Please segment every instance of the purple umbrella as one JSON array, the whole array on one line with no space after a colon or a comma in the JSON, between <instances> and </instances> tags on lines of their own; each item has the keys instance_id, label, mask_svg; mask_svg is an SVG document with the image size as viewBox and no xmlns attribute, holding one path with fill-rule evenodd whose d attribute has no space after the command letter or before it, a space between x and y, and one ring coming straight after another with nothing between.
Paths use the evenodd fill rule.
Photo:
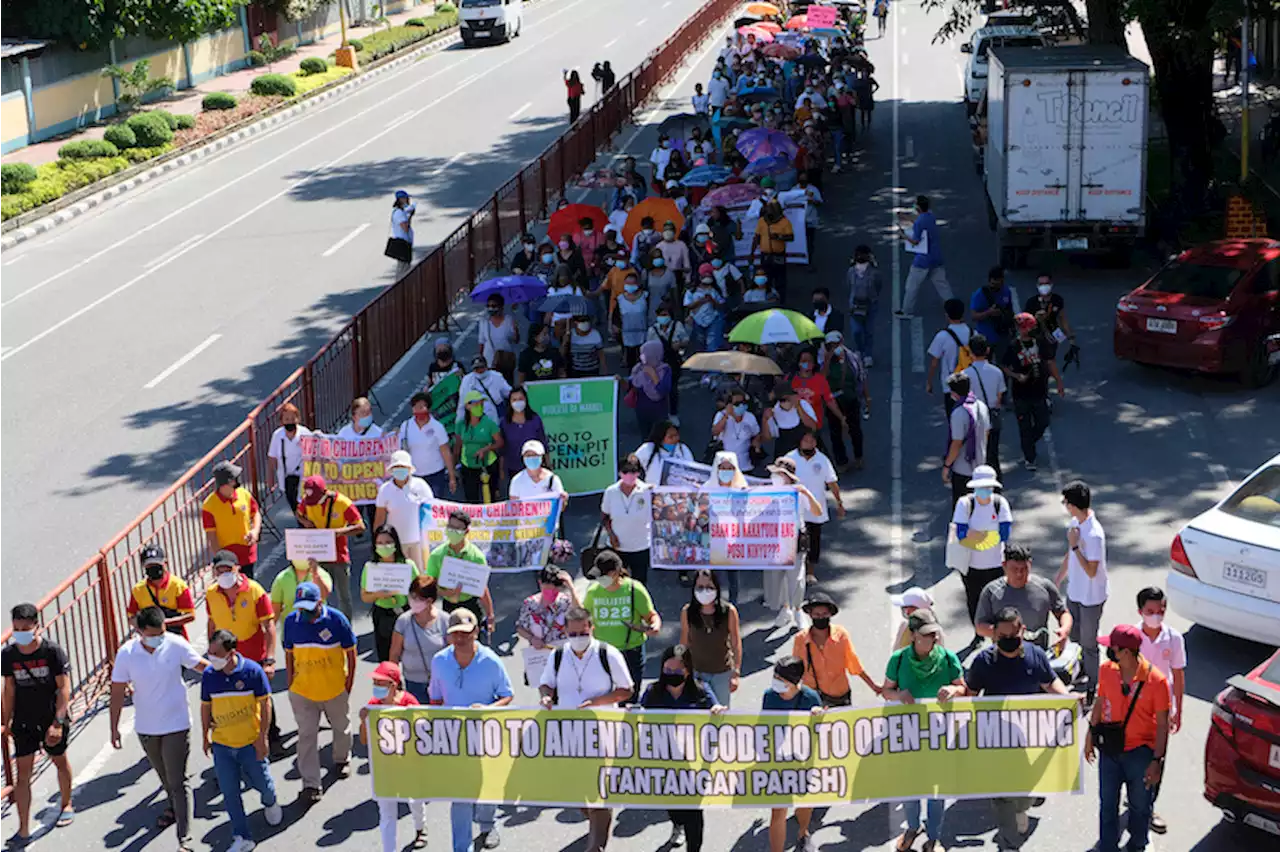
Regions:
<instances>
[{"instance_id":1,"label":"purple umbrella","mask_svg":"<svg viewBox=\"0 0 1280 852\"><path fill-rule=\"evenodd\" d=\"M759 158L749 163L743 171L743 175L758 177L783 174L793 169L790 157L778 154Z\"/></svg>"},{"instance_id":2,"label":"purple umbrella","mask_svg":"<svg viewBox=\"0 0 1280 852\"><path fill-rule=\"evenodd\" d=\"M730 184L712 190L704 196L700 204L703 209L712 209L718 206L729 207L742 204L747 204L762 195L762 191L757 184Z\"/></svg>"},{"instance_id":3,"label":"purple umbrella","mask_svg":"<svg viewBox=\"0 0 1280 852\"><path fill-rule=\"evenodd\" d=\"M736 145L737 149L750 163L765 157L778 156L785 156L788 161L793 160L798 152L796 144L783 132L765 128L754 128L740 133Z\"/></svg>"},{"instance_id":4,"label":"purple umbrella","mask_svg":"<svg viewBox=\"0 0 1280 852\"><path fill-rule=\"evenodd\" d=\"M548 289L546 284L537 277L525 275L512 275L491 278L483 281L472 290L471 295L472 302L484 304L490 295L501 295L507 304L514 304L537 301L545 297Z\"/></svg>"}]
</instances>

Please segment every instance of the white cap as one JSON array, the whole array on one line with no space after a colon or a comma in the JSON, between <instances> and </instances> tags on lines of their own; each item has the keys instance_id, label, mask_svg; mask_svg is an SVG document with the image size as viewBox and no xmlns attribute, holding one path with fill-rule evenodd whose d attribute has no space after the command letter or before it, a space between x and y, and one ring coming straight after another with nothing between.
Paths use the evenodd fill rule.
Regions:
<instances>
[{"instance_id":1,"label":"white cap","mask_svg":"<svg viewBox=\"0 0 1280 852\"><path fill-rule=\"evenodd\" d=\"M712 233L707 223L703 222L698 225L695 231L696 234Z\"/></svg>"},{"instance_id":2,"label":"white cap","mask_svg":"<svg viewBox=\"0 0 1280 852\"><path fill-rule=\"evenodd\" d=\"M411 472L415 470L410 453L404 450L399 450L392 453L388 467L393 468L401 467L408 468Z\"/></svg>"},{"instance_id":3,"label":"white cap","mask_svg":"<svg viewBox=\"0 0 1280 852\"><path fill-rule=\"evenodd\" d=\"M666 188L674 188L679 186L679 182L673 179L666 182Z\"/></svg>"},{"instance_id":4,"label":"white cap","mask_svg":"<svg viewBox=\"0 0 1280 852\"><path fill-rule=\"evenodd\" d=\"M538 440L532 439L525 442L522 446L521 452L522 456L525 454L532 453L539 456L546 456L546 451L545 446Z\"/></svg>"},{"instance_id":5,"label":"white cap","mask_svg":"<svg viewBox=\"0 0 1280 852\"><path fill-rule=\"evenodd\" d=\"M891 596L891 605L900 608L910 607L917 608L933 608L934 600L931 594L921 587L912 587L900 594Z\"/></svg>"},{"instance_id":6,"label":"white cap","mask_svg":"<svg viewBox=\"0 0 1280 852\"><path fill-rule=\"evenodd\" d=\"M826 333L825 338L825 342L832 343L839 343L843 341L843 334L837 330L833 330Z\"/></svg>"}]
</instances>

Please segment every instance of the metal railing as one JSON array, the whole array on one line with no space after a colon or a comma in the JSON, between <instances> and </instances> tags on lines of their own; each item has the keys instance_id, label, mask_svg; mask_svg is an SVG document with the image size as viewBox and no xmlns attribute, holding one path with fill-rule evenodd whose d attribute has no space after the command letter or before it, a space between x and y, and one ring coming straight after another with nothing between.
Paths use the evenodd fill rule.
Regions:
<instances>
[{"instance_id":1,"label":"metal railing","mask_svg":"<svg viewBox=\"0 0 1280 852\"><path fill-rule=\"evenodd\" d=\"M740 0L711 0L534 160L503 185L457 229L410 270L361 309L341 331L247 415L246 419L66 580L36 604L44 633L67 650L71 665L73 713L91 708L109 688L109 671L117 649L130 630L126 610L133 585L144 578L137 557L143 547L154 540L166 549L171 569L188 581L198 599L205 589L208 552L200 506L213 489L212 467L227 459L244 468L243 485L254 494L264 514L284 498L282 493L268 486L269 440L280 423L280 407L292 402L310 427L333 432L347 420L352 399L364 394L428 332L444 329L452 306L487 273L505 267L504 250L535 222L546 218L555 202L675 69L714 32L717 24L740 5ZM7 735L3 742L5 797L10 793L13 775ZM12 628L4 629L0 642L8 642Z\"/></svg>"}]
</instances>

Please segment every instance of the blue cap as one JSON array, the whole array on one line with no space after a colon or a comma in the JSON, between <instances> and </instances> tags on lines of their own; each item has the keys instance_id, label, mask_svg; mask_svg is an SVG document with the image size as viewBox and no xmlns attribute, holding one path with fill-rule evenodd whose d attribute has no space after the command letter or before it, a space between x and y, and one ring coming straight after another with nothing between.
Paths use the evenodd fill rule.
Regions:
<instances>
[{"instance_id":1,"label":"blue cap","mask_svg":"<svg viewBox=\"0 0 1280 852\"><path fill-rule=\"evenodd\" d=\"M321 591L318 585L312 582L304 582L297 585L294 608L309 611L315 610L321 601Z\"/></svg>"},{"instance_id":2,"label":"blue cap","mask_svg":"<svg viewBox=\"0 0 1280 852\"><path fill-rule=\"evenodd\" d=\"M405 199L409 198L409 194L403 190L397 190L395 193L395 200Z\"/></svg>"}]
</instances>

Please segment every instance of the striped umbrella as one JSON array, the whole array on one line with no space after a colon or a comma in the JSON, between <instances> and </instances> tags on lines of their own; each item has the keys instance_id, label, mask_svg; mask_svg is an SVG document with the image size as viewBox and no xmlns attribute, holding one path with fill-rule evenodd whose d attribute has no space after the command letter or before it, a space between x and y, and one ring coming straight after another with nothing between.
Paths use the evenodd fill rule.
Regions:
<instances>
[{"instance_id":1,"label":"striped umbrella","mask_svg":"<svg viewBox=\"0 0 1280 852\"><path fill-rule=\"evenodd\" d=\"M729 335L729 342L734 343L750 343L761 345L784 343L799 343L823 337L823 332L807 317L795 311L784 309L771 309L751 314L736 325Z\"/></svg>"}]
</instances>

